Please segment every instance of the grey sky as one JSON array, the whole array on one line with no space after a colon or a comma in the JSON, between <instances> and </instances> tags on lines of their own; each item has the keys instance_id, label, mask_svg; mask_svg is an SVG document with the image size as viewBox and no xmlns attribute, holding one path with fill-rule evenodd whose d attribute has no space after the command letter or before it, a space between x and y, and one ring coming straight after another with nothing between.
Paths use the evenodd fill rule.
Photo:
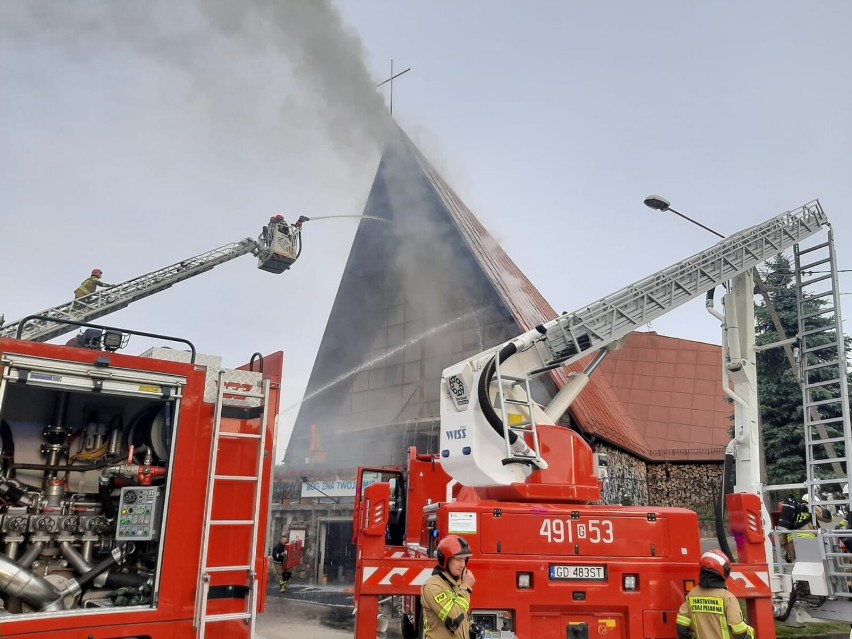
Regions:
<instances>
[{"instance_id":1,"label":"grey sky","mask_svg":"<svg viewBox=\"0 0 852 639\"><path fill-rule=\"evenodd\" d=\"M64 301L93 267L103 268L107 282L118 282L257 232L269 216L356 214L361 212L376 166L381 103L371 87L387 76L391 57L397 70L412 67L394 86L394 116L548 300L559 310L573 310L710 245L715 239L671 215L653 213L640 204L647 193L662 192L680 210L723 232L737 231L818 196L834 223L842 268L852 268L852 221L847 210L852 202L852 91L849 87L852 6L845 2L646 3L480 2L244 2L42 2L7 0L0 7L0 266L5 274L0 312L11 320ZM357 222L343 219L307 224L304 253L293 270L277 277L255 270L252 258L243 258L112 315L108 323L188 337L204 352L222 354L227 365L241 365L254 351L286 350L285 409L302 396ZM667 335L718 343L718 327L697 301L652 326ZM296 417L292 409L281 417L285 429ZM845 275L842 290L852 293L852 279Z\"/></svg>"}]
</instances>

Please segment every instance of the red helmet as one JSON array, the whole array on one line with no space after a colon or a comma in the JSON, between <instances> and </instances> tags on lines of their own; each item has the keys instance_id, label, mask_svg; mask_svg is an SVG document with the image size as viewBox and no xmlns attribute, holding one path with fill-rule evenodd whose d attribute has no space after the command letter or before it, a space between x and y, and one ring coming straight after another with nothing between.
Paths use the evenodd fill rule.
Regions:
<instances>
[{"instance_id":1,"label":"red helmet","mask_svg":"<svg viewBox=\"0 0 852 639\"><path fill-rule=\"evenodd\" d=\"M730 575L731 569L727 556L721 550L711 550L704 553L700 558L699 565L701 569L710 571L725 579Z\"/></svg>"},{"instance_id":2,"label":"red helmet","mask_svg":"<svg viewBox=\"0 0 852 639\"><path fill-rule=\"evenodd\" d=\"M466 540L459 536L455 535L448 535L438 543L436 556L438 564L442 569L446 570L450 559L454 557L467 558L472 557L472 552L470 546Z\"/></svg>"},{"instance_id":3,"label":"red helmet","mask_svg":"<svg viewBox=\"0 0 852 639\"><path fill-rule=\"evenodd\" d=\"M101 277L103 273L102 270L96 268L92 270L91 275L95 277Z\"/></svg>"}]
</instances>

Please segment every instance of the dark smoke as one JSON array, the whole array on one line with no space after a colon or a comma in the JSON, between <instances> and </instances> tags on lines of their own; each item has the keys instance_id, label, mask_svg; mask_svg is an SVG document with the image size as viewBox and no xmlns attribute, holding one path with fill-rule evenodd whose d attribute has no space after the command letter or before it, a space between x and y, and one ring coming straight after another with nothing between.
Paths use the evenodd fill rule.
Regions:
<instances>
[{"instance_id":1,"label":"dark smoke","mask_svg":"<svg viewBox=\"0 0 852 639\"><path fill-rule=\"evenodd\" d=\"M278 113L298 128L298 120L318 120L337 151L351 159L382 150L390 121L384 103L365 64L365 53L358 36L344 25L339 13L328 0L194 0L178 3L169 0L62 2L47 0L7 0L0 4L0 48L10 45L59 48L72 59L84 62L123 48L154 60L183 76L187 85L187 99L228 118L237 127L241 118L250 120L258 102L266 101L269 95L280 96ZM240 76L246 59L256 62L264 74L251 79ZM217 68L211 60L234 59L234 68ZM225 56L210 55L213 50L226 52Z\"/></svg>"}]
</instances>

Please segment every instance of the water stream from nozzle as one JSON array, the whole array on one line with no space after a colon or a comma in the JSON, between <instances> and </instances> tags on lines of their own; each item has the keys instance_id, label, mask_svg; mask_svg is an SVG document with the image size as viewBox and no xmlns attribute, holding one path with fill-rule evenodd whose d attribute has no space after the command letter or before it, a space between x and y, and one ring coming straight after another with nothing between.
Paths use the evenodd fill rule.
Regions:
<instances>
[{"instance_id":1,"label":"water stream from nozzle","mask_svg":"<svg viewBox=\"0 0 852 639\"><path fill-rule=\"evenodd\" d=\"M373 220L385 222L388 222L389 220L380 217L367 215L333 215L329 216L311 216L310 221L312 222L316 220L328 219L345 218L355 218Z\"/></svg>"},{"instance_id":2,"label":"water stream from nozzle","mask_svg":"<svg viewBox=\"0 0 852 639\"><path fill-rule=\"evenodd\" d=\"M290 411L346 379L384 360L407 347L417 343L423 339L440 331L456 323L475 316L488 309L484 307L453 319L438 326L428 330L413 338L391 349L387 352L362 364L355 368L337 377L320 388L304 396L301 401L286 408L281 412L285 413Z\"/></svg>"}]
</instances>

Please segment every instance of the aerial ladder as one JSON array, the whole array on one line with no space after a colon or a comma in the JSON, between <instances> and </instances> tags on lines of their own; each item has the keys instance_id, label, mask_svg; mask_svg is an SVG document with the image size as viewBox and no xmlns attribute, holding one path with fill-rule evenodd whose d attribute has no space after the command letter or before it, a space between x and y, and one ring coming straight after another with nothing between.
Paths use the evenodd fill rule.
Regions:
<instances>
[{"instance_id":1,"label":"aerial ladder","mask_svg":"<svg viewBox=\"0 0 852 639\"><path fill-rule=\"evenodd\" d=\"M761 455L754 341L754 268L776 255L793 248L798 257L807 253L799 244L829 227L829 221L817 200L727 237L705 250L584 307L537 326L515 338L444 369L441 385L440 451L430 465L410 454L408 479L418 487L407 487L412 501L443 480L429 477L437 461L448 482L445 495L430 494L421 513L409 506L403 547L385 544L386 522L395 520L384 483L366 487L358 506L359 556L356 590L359 612L356 635L360 639L375 636L379 600L395 594L416 597L428 568L432 537L463 522L474 530L481 547L494 542L497 552L488 564L475 566L478 576L476 606L502 612L514 637L543 631L548 623L564 624L571 614L584 624L582 606L573 612L563 587L575 564L601 583L581 594L588 606L603 605L618 607L620 562L609 563L619 543L631 535L631 507L594 506L600 499L600 481L605 475L605 461L567 429L554 427L589 381L589 376L629 333L655 320L692 299L708 293L707 309L721 321L724 331L722 385L734 404L735 429L727 452L735 459L736 484L727 501L738 553L729 587L747 601L750 621L761 635L774 633L774 617L789 601L796 582L790 566L780 567L773 552L772 527L761 481ZM831 441L808 435L807 489L829 482L814 468L831 467L818 444L849 442L849 428L843 419L829 422ZM836 377L804 380L807 408L847 404L844 368ZM595 547L590 536L564 547L554 545L556 523L560 532L589 517L598 525L606 517L612 532L605 547ZM561 389L544 408L533 401L531 389L537 377L560 376ZM695 547L679 533L683 546L672 562L692 575L697 561L697 529ZM659 580L654 563L635 556L633 569L639 572L638 582ZM521 570L531 575L522 582L543 585L526 601L513 577ZM814 551L822 567L838 562L826 543ZM529 524L525 534L513 529L511 521L522 522L522 517L543 517L541 528ZM561 610L562 617L536 615L534 606L550 602ZM839 324L827 333L840 360L842 341ZM714 310L711 292L725 285L722 313ZM498 563L515 561L510 581L504 584ZM493 541L485 527L492 516L503 520ZM566 374L563 368L588 358L582 371ZM466 511L476 512L484 530L467 523ZM805 355L827 340L805 346L811 332L800 337ZM512 558L511 540L522 535L526 541ZM829 402L814 389L839 388ZM653 518L673 519L680 515L662 509ZM412 575L409 583L376 575ZM513 520L512 502L528 505ZM834 468L845 467L846 457L833 457ZM817 265L827 265L836 273L832 254ZM642 627L629 627L628 636L641 636ZM805 372L817 366L812 357L803 363ZM839 588L846 580L826 570ZM655 533L650 529L631 537L639 540ZM656 599L653 608L670 606ZM530 511L529 502L543 505Z\"/></svg>"},{"instance_id":2,"label":"aerial ladder","mask_svg":"<svg viewBox=\"0 0 852 639\"><path fill-rule=\"evenodd\" d=\"M5 324L0 320L0 337L14 337L30 341L44 342L74 330L76 325L86 323L124 308L132 303L160 292L178 283L191 278L247 254L257 256L259 269L275 274L279 274L290 268L300 255L302 247L301 238L302 225L310 218L301 215L295 223L289 223L280 215L271 217L257 239L246 238L234 243L230 243L113 286L99 290L85 297L63 303L24 319Z\"/></svg>"}]
</instances>

